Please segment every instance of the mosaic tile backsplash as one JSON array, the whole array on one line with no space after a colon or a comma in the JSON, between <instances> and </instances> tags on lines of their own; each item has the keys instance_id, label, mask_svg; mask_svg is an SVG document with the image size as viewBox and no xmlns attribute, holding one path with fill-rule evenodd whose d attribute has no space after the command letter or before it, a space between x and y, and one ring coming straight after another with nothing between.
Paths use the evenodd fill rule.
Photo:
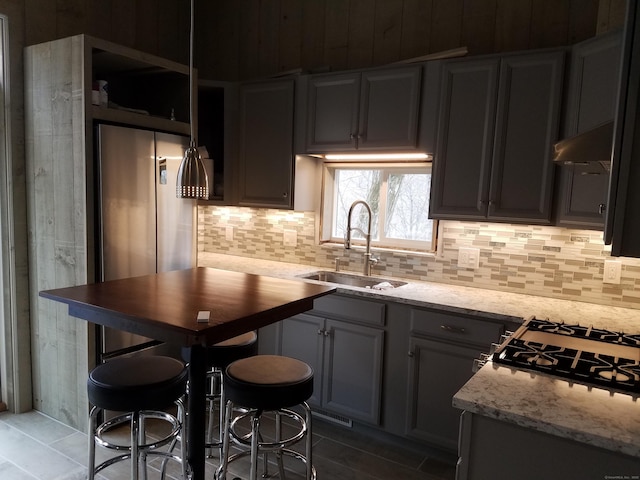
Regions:
<instances>
[{"instance_id":1,"label":"mosaic tile backsplash","mask_svg":"<svg viewBox=\"0 0 640 480\"><path fill-rule=\"evenodd\" d=\"M621 257L622 271L620 284L603 284L604 261L610 257L610 247L604 246L601 232L553 227L471 222L441 221L440 226L439 250L436 255L373 249L373 253L380 259L372 274L436 282L633 308L640 308L640 259ZM341 259L342 270L362 272L362 249L357 247L347 251L341 245L317 244L316 213L234 207L200 206L199 210L198 237L198 248L204 251L316 266L323 269L334 269L337 256ZM458 267L458 251L460 247L471 247L480 249L479 269ZM296 231L297 247L284 246L284 231Z\"/></svg>"}]
</instances>

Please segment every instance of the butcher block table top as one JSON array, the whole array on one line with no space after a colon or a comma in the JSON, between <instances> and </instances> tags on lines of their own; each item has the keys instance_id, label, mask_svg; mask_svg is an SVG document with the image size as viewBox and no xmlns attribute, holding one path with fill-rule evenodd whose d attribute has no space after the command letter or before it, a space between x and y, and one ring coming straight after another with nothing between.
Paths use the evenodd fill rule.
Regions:
<instances>
[{"instance_id":1,"label":"butcher block table top","mask_svg":"<svg viewBox=\"0 0 640 480\"><path fill-rule=\"evenodd\" d=\"M98 324L191 348L189 365L190 393L188 397L188 458L193 471L194 480L204 480L204 462L206 367L205 347L312 309L314 299L336 291L335 287L291 280L203 267L167 272L99 283L42 291L40 296L68 304L69 315ZM199 311L210 311L208 323L199 323L197 319Z\"/></svg>"},{"instance_id":2,"label":"butcher block table top","mask_svg":"<svg viewBox=\"0 0 640 480\"><path fill-rule=\"evenodd\" d=\"M69 314L92 322L179 345L189 346L195 344L210 345L275 322L313 308L313 299L335 291L334 287L283 279L203 267L174 271L86 285L42 291L40 296L69 304ZM198 311L210 311L209 323L197 323Z\"/></svg>"}]
</instances>

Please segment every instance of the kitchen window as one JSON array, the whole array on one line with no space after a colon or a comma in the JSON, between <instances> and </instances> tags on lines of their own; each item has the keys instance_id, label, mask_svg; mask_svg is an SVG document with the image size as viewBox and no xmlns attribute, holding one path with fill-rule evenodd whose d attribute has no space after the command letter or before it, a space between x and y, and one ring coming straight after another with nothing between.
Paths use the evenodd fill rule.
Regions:
<instances>
[{"instance_id":1,"label":"kitchen window","mask_svg":"<svg viewBox=\"0 0 640 480\"><path fill-rule=\"evenodd\" d=\"M324 174L324 190L322 212L322 241L344 243L346 231L348 211L354 200L365 200L372 210L371 241L372 246L400 250L415 250L431 252L435 250L435 236L437 228L434 220L428 218L431 177L431 163L389 164L341 164L325 163ZM361 205L357 205L353 212L351 226L366 233L368 224L367 210ZM352 235L353 244L364 244L364 236L354 229Z\"/></svg>"}]
</instances>

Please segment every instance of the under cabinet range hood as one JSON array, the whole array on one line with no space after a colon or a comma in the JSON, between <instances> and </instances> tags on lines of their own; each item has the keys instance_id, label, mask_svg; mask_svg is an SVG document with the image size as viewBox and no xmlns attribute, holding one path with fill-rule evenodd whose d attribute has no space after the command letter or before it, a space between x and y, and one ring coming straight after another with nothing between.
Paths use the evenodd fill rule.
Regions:
<instances>
[{"instance_id":1,"label":"under cabinet range hood","mask_svg":"<svg viewBox=\"0 0 640 480\"><path fill-rule=\"evenodd\" d=\"M596 173L610 172L611 158L613 146L613 131L614 123L611 121L572 137L565 139L554 144L553 161L560 165L568 165L581 166Z\"/></svg>"}]
</instances>

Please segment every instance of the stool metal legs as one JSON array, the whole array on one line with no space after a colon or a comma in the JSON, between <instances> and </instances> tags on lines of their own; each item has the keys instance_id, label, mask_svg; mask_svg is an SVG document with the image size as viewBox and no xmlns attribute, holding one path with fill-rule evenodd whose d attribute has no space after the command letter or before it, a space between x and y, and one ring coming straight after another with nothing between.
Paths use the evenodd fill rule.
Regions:
<instances>
[{"instance_id":1,"label":"stool metal legs","mask_svg":"<svg viewBox=\"0 0 640 480\"><path fill-rule=\"evenodd\" d=\"M186 444L184 432L185 418L184 406L182 400L176 400L177 412L175 417L165 412L151 411L129 412L97 425L97 416L103 410L93 405L89 417L89 441L88 480L94 480L97 473L106 468L120 461L131 459L131 480L138 480L139 474L139 466L142 464L143 480L147 480L147 455L155 455L164 457L161 467L161 478L164 479L166 464L169 459L173 459L181 463L183 479L188 479L188 465L186 461ZM146 418L153 418L168 422L172 427L171 432L163 438L154 442L147 443L145 427ZM128 423L130 430L130 445L117 444L104 439L103 435L116 427ZM96 466L96 444L113 450L126 452L108 459ZM173 454L173 450L182 435L181 454L177 455ZM163 452L156 449L169 444L168 450Z\"/></svg>"},{"instance_id":2,"label":"stool metal legs","mask_svg":"<svg viewBox=\"0 0 640 480\"><path fill-rule=\"evenodd\" d=\"M225 404L224 385L222 377L222 370L216 367L207 373L209 381L209 393L207 394L208 406L208 423L206 439L206 447L207 455L210 459L213 455L213 448L218 449L219 458L221 458L222 453L225 413ZM216 399L218 399L218 436L215 441L213 435L214 425L214 416Z\"/></svg>"},{"instance_id":3,"label":"stool metal legs","mask_svg":"<svg viewBox=\"0 0 640 480\"><path fill-rule=\"evenodd\" d=\"M298 413L288 409L275 410L275 438L273 442L263 441L260 431L261 410L251 410L243 413L233 418L234 405L232 401L226 401L224 431L220 464L215 476L216 480L225 480L229 463L243 456L250 455L250 480L258 480L258 455L262 453L265 455L265 463L263 477L268 476L266 455L270 452L275 452L281 480L285 479L283 455L293 457L305 463L306 467L306 480L316 480L317 474L312 462L312 443L311 428L312 418L310 406L305 401L300 405L304 411L304 417ZM282 438L282 416L286 416L294 420L299 425L299 429L290 438ZM250 417L251 433L246 435L236 434L236 426L241 419ZM287 447L289 447L305 438L305 456ZM239 445L251 448L230 456L229 451L231 441Z\"/></svg>"}]
</instances>

